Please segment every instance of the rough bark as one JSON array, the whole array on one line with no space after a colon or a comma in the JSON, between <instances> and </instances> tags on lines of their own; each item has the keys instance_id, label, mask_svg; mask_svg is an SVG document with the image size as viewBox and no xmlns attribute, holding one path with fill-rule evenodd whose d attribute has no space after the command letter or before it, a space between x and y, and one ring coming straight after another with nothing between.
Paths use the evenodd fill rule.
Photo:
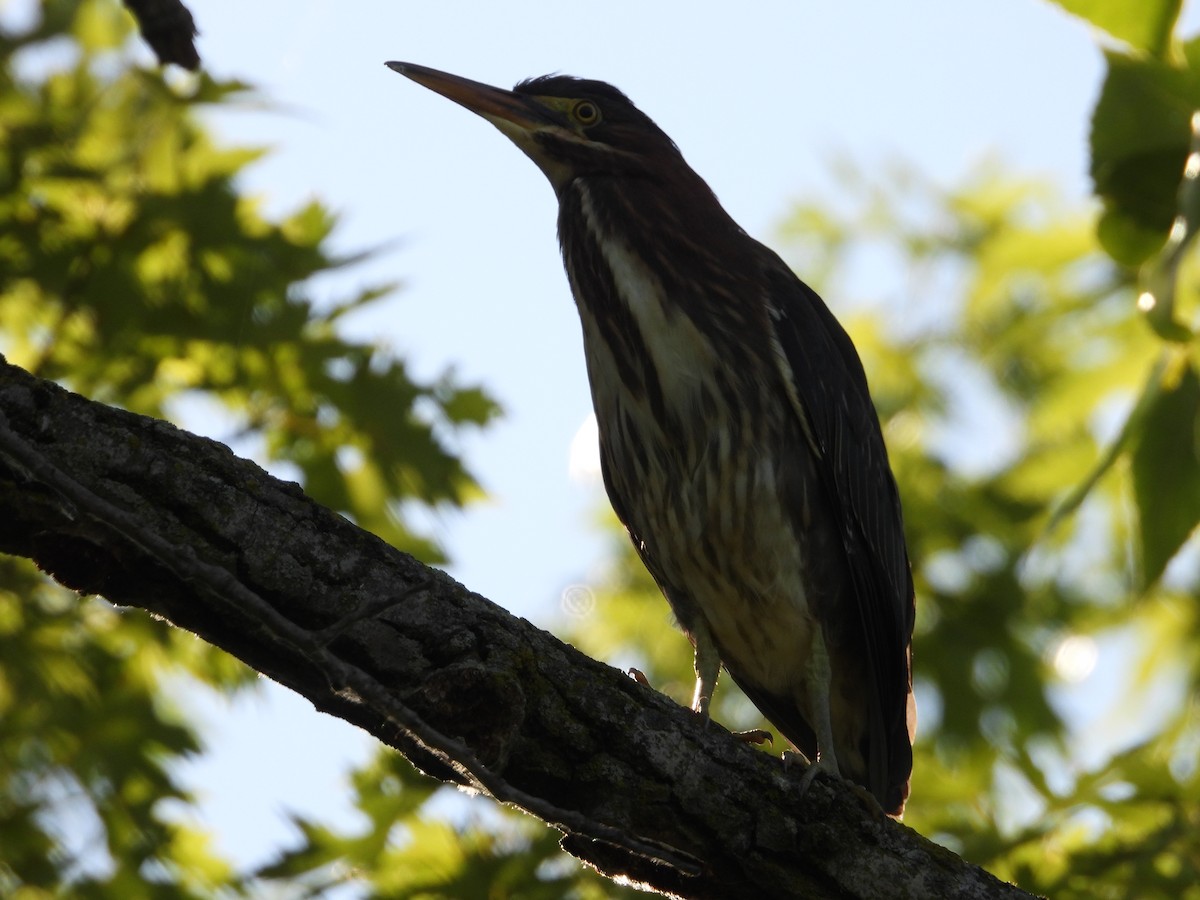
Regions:
<instances>
[{"instance_id":1,"label":"rough bark","mask_svg":"<svg viewBox=\"0 0 1200 900\"><path fill-rule=\"evenodd\" d=\"M169 424L98 404L4 363L0 369L0 551L28 557L70 588L165 617L308 698L316 708L355 723L404 754L426 772L528 810L564 832L563 847L603 872L685 897L1028 897L879 812L843 783L820 777L803 793L798 764L789 769L614 669L598 663L311 501L298 486L272 477L219 443L186 433Z\"/></svg>"}]
</instances>

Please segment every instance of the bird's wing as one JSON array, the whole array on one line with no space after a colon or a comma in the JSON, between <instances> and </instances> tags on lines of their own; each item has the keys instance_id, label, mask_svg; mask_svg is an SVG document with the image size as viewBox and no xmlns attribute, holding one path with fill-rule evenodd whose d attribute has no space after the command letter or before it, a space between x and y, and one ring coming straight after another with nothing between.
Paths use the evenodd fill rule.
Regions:
<instances>
[{"instance_id":1,"label":"bird's wing","mask_svg":"<svg viewBox=\"0 0 1200 900\"><path fill-rule=\"evenodd\" d=\"M912 577L905 543L898 492L888 462L885 445L859 357L848 336L817 294L777 258L768 268L770 323L777 364L807 439L815 453L817 473L838 523L861 626L873 690L871 758L866 761L873 781L892 792L906 784L912 763L907 704L911 683L908 649L914 616Z\"/></svg>"}]
</instances>

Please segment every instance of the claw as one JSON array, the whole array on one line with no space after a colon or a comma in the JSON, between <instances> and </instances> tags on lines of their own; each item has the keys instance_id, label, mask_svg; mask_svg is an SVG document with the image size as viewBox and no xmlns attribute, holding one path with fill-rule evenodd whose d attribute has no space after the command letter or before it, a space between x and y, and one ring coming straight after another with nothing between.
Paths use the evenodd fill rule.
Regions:
<instances>
[{"instance_id":1,"label":"claw","mask_svg":"<svg viewBox=\"0 0 1200 900\"><path fill-rule=\"evenodd\" d=\"M773 734L769 731L762 729L754 729L745 731L732 733L735 738L745 743L759 745L769 744L773 743Z\"/></svg>"},{"instance_id":2,"label":"claw","mask_svg":"<svg viewBox=\"0 0 1200 900\"><path fill-rule=\"evenodd\" d=\"M817 761L808 763L807 767L800 780L799 785L800 797L806 795L817 775L822 773L840 777L836 764L831 765L823 765L819 759Z\"/></svg>"}]
</instances>

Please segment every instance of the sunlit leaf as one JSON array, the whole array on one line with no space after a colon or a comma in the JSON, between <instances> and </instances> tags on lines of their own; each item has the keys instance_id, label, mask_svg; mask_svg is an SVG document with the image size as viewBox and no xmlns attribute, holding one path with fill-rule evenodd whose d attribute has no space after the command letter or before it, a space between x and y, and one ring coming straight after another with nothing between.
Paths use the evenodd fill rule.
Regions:
<instances>
[{"instance_id":1,"label":"sunlit leaf","mask_svg":"<svg viewBox=\"0 0 1200 900\"><path fill-rule=\"evenodd\" d=\"M1053 0L1061 7L1087 21L1117 40L1125 42L1135 50L1143 51L1160 58L1166 54L1175 24L1182 6L1182 0L1143 0L1133 4L1125 0Z\"/></svg>"},{"instance_id":2,"label":"sunlit leaf","mask_svg":"<svg viewBox=\"0 0 1200 900\"><path fill-rule=\"evenodd\" d=\"M1119 261L1131 265L1141 262L1164 241L1176 211L1176 198L1189 148L1191 113L1200 107L1200 75L1189 65L1135 58L1109 51L1106 55L1108 70L1091 124L1091 173L1097 195L1104 201L1105 211L1100 233L1106 248Z\"/></svg>"}]
</instances>

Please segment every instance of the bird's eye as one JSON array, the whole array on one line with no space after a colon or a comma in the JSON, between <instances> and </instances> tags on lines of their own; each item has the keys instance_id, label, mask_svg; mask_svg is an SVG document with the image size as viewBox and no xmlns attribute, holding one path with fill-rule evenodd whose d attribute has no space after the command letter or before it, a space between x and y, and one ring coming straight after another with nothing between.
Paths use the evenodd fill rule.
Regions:
<instances>
[{"instance_id":1,"label":"bird's eye","mask_svg":"<svg viewBox=\"0 0 1200 900\"><path fill-rule=\"evenodd\" d=\"M583 126L590 126L596 124L601 118L600 111L596 104L587 100L578 100L571 108L571 112L572 116L576 122Z\"/></svg>"}]
</instances>

